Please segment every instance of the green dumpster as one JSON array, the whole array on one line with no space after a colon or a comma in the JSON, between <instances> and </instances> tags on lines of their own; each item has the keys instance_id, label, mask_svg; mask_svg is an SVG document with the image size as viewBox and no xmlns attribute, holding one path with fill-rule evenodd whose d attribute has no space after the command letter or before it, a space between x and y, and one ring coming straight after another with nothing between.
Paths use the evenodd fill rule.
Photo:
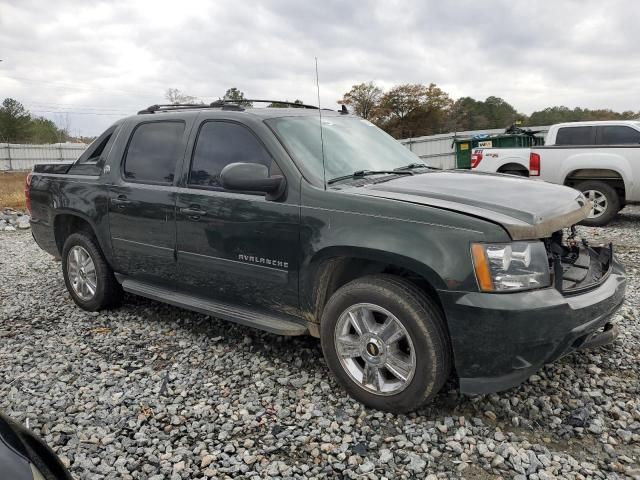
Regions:
<instances>
[{"instance_id":1,"label":"green dumpster","mask_svg":"<svg viewBox=\"0 0 640 480\"><path fill-rule=\"evenodd\" d=\"M470 139L463 140L456 140L455 144L456 146L456 168L461 169L469 169L471 162L471 157L472 149L476 147L472 145L474 141Z\"/></svg>"}]
</instances>

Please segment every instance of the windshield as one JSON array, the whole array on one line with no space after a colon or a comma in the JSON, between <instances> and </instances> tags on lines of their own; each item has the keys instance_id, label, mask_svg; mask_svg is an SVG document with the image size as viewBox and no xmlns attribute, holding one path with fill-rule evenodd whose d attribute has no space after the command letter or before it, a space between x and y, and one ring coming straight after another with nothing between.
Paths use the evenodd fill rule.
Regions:
<instances>
[{"instance_id":1,"label":"windshield","mask_svg":"<svg viewBox=\"0 0 640 480\"><path fill-rule=\"evenodd\" d=\"M356 117L339 117L331 116L322 118L322 130L327 180L351 174L356 171L365 170L390 170L422 161L418 157L393 138L367 120ZM266 121L274 130L296 162L305 174L322 183L323 177L319 118L312 116L302 116L298 117L283 117Z\"/></svg>"}]
</instances>

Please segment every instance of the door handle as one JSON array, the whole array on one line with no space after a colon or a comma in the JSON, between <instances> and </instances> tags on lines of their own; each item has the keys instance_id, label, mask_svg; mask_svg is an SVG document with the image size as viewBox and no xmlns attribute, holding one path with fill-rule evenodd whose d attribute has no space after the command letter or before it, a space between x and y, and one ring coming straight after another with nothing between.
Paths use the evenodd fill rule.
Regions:
<instances>
[{"instance_id":1,"label":"door handle","mask_svg":"<svg viewBox=\"0 0 640 480\"><path fill-rule=\"evenodd\" d=\"M206 215L207 213L206 211L195 208L187 207L189 208L181 208L180 211L182 214L186 215L189 219L194 220L199 220L200 218L201 217Z\"/></svg>"},{"instance_id":2,"label":"door handle","mask_svg":"<svg viewBox=\"0 0 640 480\"><path fill-rule=\"evenodd\" d=\"M131 201L127 199L125 195L119 195L118 197L114 198L111 199L111 203L117 208L123 208L127 205L131 203Z\"/></svg>"}]
</instances>

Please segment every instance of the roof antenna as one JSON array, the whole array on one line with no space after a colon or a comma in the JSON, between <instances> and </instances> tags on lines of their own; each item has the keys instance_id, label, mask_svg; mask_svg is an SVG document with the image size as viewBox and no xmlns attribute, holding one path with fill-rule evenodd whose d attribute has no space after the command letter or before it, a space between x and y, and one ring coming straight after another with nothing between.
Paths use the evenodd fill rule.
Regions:
<instances>
[{"instance_id":1,"label":"roof antenna","mask_svg":"<svg viewBox=\"0 0 640 480\"><path fill-rule=\"evenodd\" d=\"M327 190L326 174L325 159L324 144L323 139L322 112L320 101L320 89L319 85L318 64L318 60L315 56L315 61L316 83L317 87L318 107L320 127L321 151L322 155L323 177L323 184L324 190Z\"/></svg>"}]
</instances>

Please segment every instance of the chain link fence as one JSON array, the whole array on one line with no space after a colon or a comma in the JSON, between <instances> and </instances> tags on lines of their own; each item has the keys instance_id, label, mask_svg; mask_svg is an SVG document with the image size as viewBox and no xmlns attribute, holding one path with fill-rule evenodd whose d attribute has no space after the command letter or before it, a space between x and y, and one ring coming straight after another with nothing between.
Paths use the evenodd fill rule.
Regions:
<instances>
[{"instance_id":1,"label":"chain link fence","mask_svg":"<svg viewBox=\"0 0 640 480\"><path fill-rule=\"evenodd\" d=\"M71 162L77 159L87 147L87 145L78 143L66 143L35 145L33 144L22 144L0 143L0 171L12 171L31 170L36 163L42 163Z\"/></svg>"}]
</instances>

